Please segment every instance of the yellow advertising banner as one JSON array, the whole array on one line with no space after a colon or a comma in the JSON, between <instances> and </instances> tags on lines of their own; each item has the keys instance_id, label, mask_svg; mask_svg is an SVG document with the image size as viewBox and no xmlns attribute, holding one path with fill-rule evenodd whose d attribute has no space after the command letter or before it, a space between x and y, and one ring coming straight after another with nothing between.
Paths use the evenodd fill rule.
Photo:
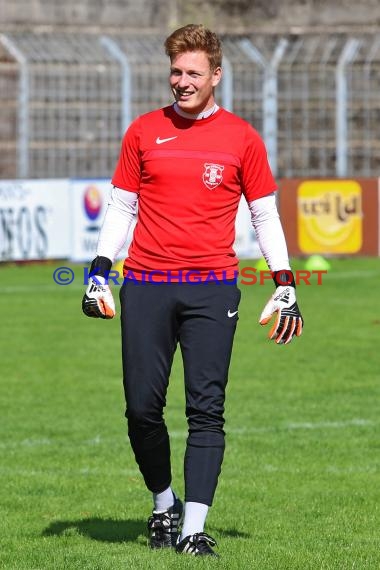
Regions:
<instances>
[{"instance_id":1,"label":"yellow advertising banner","mask_svg":"<svg viewBox=\"0 0 380 570\"><path fill-rule=\"evenodd\" d=\"M321 252L336 254L354 254L361 250L363 240L362 191L360 184L354 180L309 180L301 183L297 191L297 204L298 208L297 225L299 247L302 253L309 254Z\"/></svg>"},{"instance_id":2,"label":"yellow advertising banner","mask_svg":"<svg viewBox=\"0 0 380 570\"><path fill-rule=\"evenodd\" d=\"M372 178L358 178L354 179L284 179L280 180L279 208L290 255L310 255L314 254L345 255L373 255L380 256L380 179Z\"/></svg>"}]
</instances>

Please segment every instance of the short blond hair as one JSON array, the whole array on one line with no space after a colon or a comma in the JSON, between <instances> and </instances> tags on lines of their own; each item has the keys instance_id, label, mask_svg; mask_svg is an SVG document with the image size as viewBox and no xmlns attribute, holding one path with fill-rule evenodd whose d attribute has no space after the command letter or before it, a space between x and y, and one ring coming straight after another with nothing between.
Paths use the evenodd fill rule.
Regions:
<instances>
[{"instance_id":1,"label":"short blond hair","mask_svg":"<svg viewBox=\"0 0 380 570\"><path fill-rule=\"evenodd\" d=\"M205 52L209 61L210 67L212 71L221 66L222 62L222 49L221 42L217 35L202 25L190 24L176 30L166 39L164 44L166 53L172 61L176 56L186 52L201 51Z\"/></svg>"}]
</instances>

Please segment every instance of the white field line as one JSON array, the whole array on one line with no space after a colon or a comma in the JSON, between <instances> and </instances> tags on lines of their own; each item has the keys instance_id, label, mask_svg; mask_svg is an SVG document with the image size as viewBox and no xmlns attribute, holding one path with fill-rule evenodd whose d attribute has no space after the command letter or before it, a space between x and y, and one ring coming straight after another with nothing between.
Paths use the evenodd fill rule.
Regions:
<instances>
[{"instance_id":1,"label":"white field line","mask_svg":"<svg viewBox=\"0 0 380 570\"><path fill-rule=\"evenodd\" d=\"M269 464L265 464L257 467L268 473L287 473L294 474L315 472L326 473L332 475L342 475L362 473L371 474L379 473L379 467L375 465L366 465L356 466L340 467L333 465L328 465L324 467L320 467L320 469L313 467L312 470L307 467L289 467Z\"/></svg>"},{"instance_id":2,"label":"white field line","mask_svg":"<svg viewBox=\"0 0 380 570\"><path fill-rule=\"evenodd\" d=\"M67 468L55 469L49 469L43 468L39 469L9 468L0 466L0 476L4 476L39 477L54 476L87 477L92 476L101 477L118 476L131 478L139 480L139 474L137 466L134 468L104 469L91 467L85 467L78 469ZM368 465L341 467L342 466L330 465L310 468L306 467L296 467L268 464L257 464L256 469L257 472L262 471L268 473L281 473L298 474L314 472L323 473L331 475L342 475L363 473L370 474L379 474L379 467L376 465Z\"/></svg>"},{"instance_id":3,"label":"white field line","mask_svg":"<svg viewBox=\"0 0 380 570\"><path fill-rule=\"evenodd\" d=\"M258 433L266 433L283 431L304 430L312 430L343 429L353 427L368 427L377 425L377 422L360 418L355 418L350 420L340 421L309 422L289 423L280 424L277 426L250 427L232 428L226 427L227 436L241 436L250 435ZM61 446L66 444L71 447L80 446L93 446L105 444L107 445L111 442L120 441L119 438L104 438L97 434L94 438L77 442L68 439L65 441L46 438L28 438L20 441L0 442L0 449L29 448L60 445ZM178 438L184 438L188 435L186 430L180 430L176 431L170 431L170 437L175 439Z\"/></svg>"},{"instance_id":4,"label":"white field line","mask_svg":"<svg viewBox=\"0 0 380 570\"><path fill-rule=\"evenodd\" d=\"M250 435L258 433L265 433L282 431L305 430L343 429L350 427L362 427L375 425L375 423L370 420L357 418L357 419L348 420L339 422L337 421L315 422L286 423L275 426L252 427L230 428L227 426L225 430L227 435L235 435L239 436ZM188 434L185 432L171 432L171 437L182 437Z\"/></svg>"},{"instance_id":5,"label":"white field line","mask_svg":"<svg viewBox=\"0 0 380 570\"><path fill-rule=\"evenodd\" d=\"M60 285L52 283L50 284L45 283L43 284L28 285L24 284L22 285L4 286L2 289L3 292L7 294L30 293L50 292L59 291L63 291L73 289L81 289L85 290L86 286L82 283L72 283L68 285Z\"/></svg>"},{"instance_id":6,"label":"white field line","mask_svg":"<svg viewBox=\"0 0 380 570\"><path fill-rule=\"evenodd\" d=\"M380 276L380 269L378 270L355 271L351 271L335 273L332 271L328 271L327 274L322 274L322 278L327 280L332 279L350 278L354 278L373 277ZM310 279L314 278L312 275Z\"/></svg>"},{"instance_id":7,"label":"white field line","mask_svg":"<svg viewBox=\"0 0 380 570\"><path fill-rule=\"evenodd\" d=\"M138 469L119 469L107 470L89 467L85 467L80 469L72 469L68 468L56 469L46 469L44 468L39 470L33 469L23 469L0 467L0 475L16 475L29 477L34 476L39 477L49 475L67 475L71 476L75 475L84 476L88 476L92 475L99 476L116 476L138 477Z\"/></svg>"},{"instance_id":8,"label":"white field line","mask_svg":"<svg viewBox=\"0 0 380 570\"><path fill-rule=\"evenodd\" d=\"M10 286L2 286L1 291L7 294L24 293L28 293L32 292L36 293L48 291L62 291L73 288L78 289L82 289L86 287L80 279L76 279L76 282L71 283L68 285L58 285L53 282L33 285L24 283L19 285L18 284ZM367 277L373 277L380 276L380 271L372 270L368 270L364 271L350 271L334 273L333 271L329 271L321 276L323 280L352 278L353 279L361 279ZM317 277L312 275L310 278L311 280L311 285L317 285ZM117 287L111 280L110 282L110 286ZM258 284L252 285L256 287L261 286ZM21 279L25 279L25 275L24 277ZM300 284L302 286L302 280Z\"/></svg>"}]
</instances>

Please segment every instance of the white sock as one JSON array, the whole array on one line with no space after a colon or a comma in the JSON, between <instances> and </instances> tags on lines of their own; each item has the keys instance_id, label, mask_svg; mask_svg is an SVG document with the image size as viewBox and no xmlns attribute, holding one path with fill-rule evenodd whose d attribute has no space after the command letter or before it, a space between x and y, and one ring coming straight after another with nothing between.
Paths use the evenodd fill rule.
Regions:
<instances>
[{"instance_id":1,"label":"white sock","mask_svg":"<svg viewBox=\"0 0 380 570\"><path fill-rule=\"evenodd\" d=\"M164 512L174 505L175 495L172 490L170 486L162 492L158 493L153 493L154 511L159 513Z\"/></svg>"},{"instance_id":2,"label":"white sock","mask_svg":"<svg viewBox=\"0 0 380 570\"><path fill-rule=\"evenodd\" d=\"M182 540L187 536L202 532L204 531L204 527L209 507L208 505L202 503L194 502L185 502L185 511L183 524L181 532L180 540Z\"/></svg>"}]
</instances>

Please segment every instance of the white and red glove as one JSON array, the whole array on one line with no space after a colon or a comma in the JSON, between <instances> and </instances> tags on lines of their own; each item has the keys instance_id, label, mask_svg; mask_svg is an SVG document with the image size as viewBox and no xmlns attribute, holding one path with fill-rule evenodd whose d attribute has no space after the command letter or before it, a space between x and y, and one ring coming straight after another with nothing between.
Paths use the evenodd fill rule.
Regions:
<instances>
[{"instance_id":1,"label":"white and red glove","mask_svg":"<svg viewBox=\"0 0 380 570\"><path fill-rule=\"evenodd\" d=\"M278 271L274 272L273 277L276 287L274 294L270 297L261 314L259 321L261 325L266 325L272 318L275 313L276 315L275 321L268 335L269 339L274 340L278 344L289 344L295 336L301 336L304 322L296 300L295 285L293 274L288 270L285 271Z\"/></svg>"},{"instance_id":2,"label":"white and red glove","mask_svg":"<svg viewBox=\"0 0 380 570\"><path fill-rule=\"evenodd\" d=\"M112 319L115 315L115 305L112 293L106 279L112 266L112 262L107 258L101 257L96 257L91 264L90 275L88 282L88 286L82 300L82 311L86 316L95 318Z\"/></svg>"}]
</instances>

